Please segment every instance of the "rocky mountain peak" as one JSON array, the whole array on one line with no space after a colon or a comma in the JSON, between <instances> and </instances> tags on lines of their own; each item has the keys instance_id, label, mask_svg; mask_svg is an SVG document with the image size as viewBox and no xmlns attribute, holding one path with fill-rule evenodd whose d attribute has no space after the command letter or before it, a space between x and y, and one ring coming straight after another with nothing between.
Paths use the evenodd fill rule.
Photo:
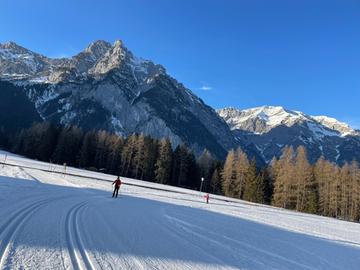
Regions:
<instances>
[{"instance_id":1,"label":"rocky mountain peak","mask_svg":"<svg viewBox=\"0 0 360 270\"><path fill-rule=\"evenodd\" d=\"M119 68L123 63L131 61L129 60L132 56L132 53L129 51L123 46L123 42L119 40L117 40L112 47L110 47L104 55L91 70L90 72L93 74L104 74L115 68Z\"/></svg>"},{"instance_id":2,"label":"rocky mountain peak","mask_svg":"<svg viewBox=\"0 0 360 270\"><path fill-rule=\"evenodd\" d=\"M311 116L299 111L289 110L279 106L263 106L243 110L232 108L227 108L216 111L226 121L232 130L241 130L258 134L264 134L277 127L282 125L284 126L291 127L295 125L303 125L314 133L316 138L320 138L324 136L343 136L360 134L348 125L337 120L336 119L324 116Z\"/></svg>"},{"instance_id":3,"label":"rocky mountain peak","mask_svg":"<svg viewBox=\"0 0 360 270\"><path fill-rule=\"evenodd\" d=\"M101 57L112 47L110 43L102 40L98 40L96 41L91 43L84 51L86 53L88 53L94 55L97 59Z\"/></svg>"},{"instance_id":4,"label":"rocky mountain peak","mask_svg":"<svg viewBox=\"0 0 360 270\"><path fill-rule=\"evenodd\" d=\"M27 53L31 52L27 49L23 47L12 41L10 41L3 44L0 44L0 48L13 51L13 52L20 53Z\"/></svg>"}]
</instances>

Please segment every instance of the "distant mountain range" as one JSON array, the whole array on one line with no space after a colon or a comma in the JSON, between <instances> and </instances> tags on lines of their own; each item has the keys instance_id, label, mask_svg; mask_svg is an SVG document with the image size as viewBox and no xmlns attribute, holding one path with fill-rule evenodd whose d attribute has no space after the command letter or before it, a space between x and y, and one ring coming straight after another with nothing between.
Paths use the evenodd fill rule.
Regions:
<instances>
[{"instance_id":1,"label":"distant mountain range","mask_svg":"<svg viewBox=\"0 0 360 270\"><path fill-rule=\"evenodd\" d=\"M284 145L305 145L313 162L321 155L332 161L340 163L354 159L360 160L360 132L351 128L346 124L324 116L313 117L300 112L287 110L281 107L272 107L268 106L245 110L229 109L214 110L175 79L168 75L164 67L147 60L137 57L118 40L113 44L103 41L94 41L85 50L70 58L50 58L31 51L12 42L0 44L0 107L1 113L0 128L14 130L29 126L34 121L50 121L57 124L66 125L71 124L79 126L85 130L102 129L124 136L134 133L143 133L157 138L168 137L174 146L182 142L188 144L198 155L206 148L219 158L224 158L228 150L240 146L251 156L255 157L260 164L267 162L274 156L279 156Z\"/></svg>"},{"instance_id":2,"label":"distant mountain range","mask_svg":"<svg viewBox=\"0 0 360 270\"><path fill-rule=\"evenodd\" d=\"M296 147L303 144L307 149L311 161L314 162L322 155L327 159L334 162L341 163L355 159L360 161L360 131L352 128L348 125L333 118L322 116L310 116L298 111L294 111L288 110L282 107L266 106L242 110L229 108L218 110L218 114L227 122L234 135L235 139L248 147L255 147L261 157L268 163L275 156L280 157L283 146L290 145Z\"/></svg>"}]
</instances>

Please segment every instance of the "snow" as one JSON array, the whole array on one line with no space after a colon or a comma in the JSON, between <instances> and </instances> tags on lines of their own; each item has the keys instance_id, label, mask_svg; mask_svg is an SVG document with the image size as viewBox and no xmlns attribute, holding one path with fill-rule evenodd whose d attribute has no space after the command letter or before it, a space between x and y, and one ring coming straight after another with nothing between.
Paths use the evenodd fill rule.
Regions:
<instances>
[{"instance_id":1,"label":"snow","mask_svg":"<svg viewBox=\"0 0 360 270\"><path fill-rule=\"evenodd\" d=\"M234 108L230 108L218 110L219 115L225 119L225 120L230 126L232 130L239 129L244 129L243 125L246 125L246 122L257 119L262 121L266 124L267 128L262 131L257 133L261 134L267 132L271 129L277 126L282 125L291 126L295 124L300 122L304 122L309 120L307 116L301 112L287 110L280 106L262 106L243 110L239 110Z\"/></svg>"},{"instance_id":2,"label":"snow","mask_svg":"<svg viewBox=\"0 0 360 270\"><path fill-rule=\"evenodd\" d=\"M347 124L343 122L337 120L337 119L325 116L312 116L313 119L330 129L334 130L340 133L342 137L344 137L348 135L359 135L357 131L352 128Z\"/></svg>"},{"instance_id":3,"label":"snow","mask_svg":"<svg viewBox=\"0 0 360 270\"><path fill-rule=\"evenodd\" d=\"M51 85L45 89L43 93L40 97L36 97L36 90L32 88L29 89L27 93L27 96L31 99L35 99L35 107L38 109L44 104L47 102L56 98L60 95L59 94L55 92L55 86L53 85Z\"/></svg>"},{"instance_id":4,"label":"snow","mask_svg":"<svg viewBox=\"0 0 360 270\"><path fill-rule=\"evenodd\" d=\"M330 117L324 116L312 116L302 113L304 112L288 110L280 106L264 106L241 110L233 108L228 108L217 110L218 114L226 121L232 130L247 130L247 121L259 120L265 123L266 128L259 132L253 132L256 134L263 134L280 125L285 125L290 127L296 124L306 124L313 133L314 135L314 139L319 140L326 136L333 136L344 137L348 135L359 135L360 133L352 128L347 124Z\"/></svg>"},{"instance_id":5,"label":"snow","mask_svg":"<svg viewBox=\"0 0 360 270\"><path fill-rule=\"evenodd\" d=\"M123 125L122 125L120 120L119 119L112 115L111 118L111 123L114 128L116 132L116 134L121 135L122 135L124 130Z\"/></svg>"},{"instance_id":6,"label":"snow","mask_svg":"<svg viewBox=\"0 0 360 270\"><path fill-rule=\"evenodd\" d=\"M341 155L341 154L339 150L340 145L336 145L335 149L337 154L335 157L336 162L337 162Z\"/></svg>"},{"instance_id":7,"label":"snow","mask_svg":"<svg viewBox=\"0 0 360 270\"><path fill-rule=\"evenodd\" d=\"M62 117L61 116L60 123L64 125L65 125L69 123L77 116L76 112L72 111L67 111L67 113L66 111ZM62 110L58 110L58 112L62 112Z\"/></svg>"},{"instance_id":8,"label":"snow","mask_svg":"<svg viewBox=\"0 0 360 270\"><path fill-rule=\"evenodd\" d=\"M327 269L358 269L360 261L360 224L264 206L210 194L210 204L205 204L200 192L124 178L118 199L111 198L111 182L116 177L95 172L91 172L69 167L66 175L62 174L64 170L63 166L31 160L7 153L7 163L14 165L0 167L0 268L7 269ZM0 162L4 161L4 152L0 152Z\"/></svg>"},{"instance_id":9,"label":"snow","mask_svg":"<svg viewBox=\"0 0 360 270\"><path fill-rule=\"evenodd\" d=\"M315 123L311 122L307 122L307 125L310 130L311 130L314 135L316 139L320 140L325 136L338 136L338 133L332 130L324 128L324 127Z\"/></svg>"}]
</instances>

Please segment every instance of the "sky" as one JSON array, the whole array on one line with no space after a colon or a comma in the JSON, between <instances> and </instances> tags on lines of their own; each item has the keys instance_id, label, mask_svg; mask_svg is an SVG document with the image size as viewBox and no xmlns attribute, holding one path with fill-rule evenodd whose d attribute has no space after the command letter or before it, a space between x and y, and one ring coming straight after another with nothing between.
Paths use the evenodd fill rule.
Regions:
<instances>
[{"instance_id":1,"label":"sky","mask_svg":"<svg viewBox=\"0 0 360 270\"><path fill-rule=\"evenodd\" d=\"M360 128L360 0L246 0L100 0L0 0L0 42L13 41L25 47L50 57L68 57L76 54L88 46L92 41L102 39L112 43L119 38L136 55L163 65L170 74L214 108L235 107L242 109L266 105L277 105L315 115L327 115L349 123L356 128Z\"/></svg>"}]
</instances>

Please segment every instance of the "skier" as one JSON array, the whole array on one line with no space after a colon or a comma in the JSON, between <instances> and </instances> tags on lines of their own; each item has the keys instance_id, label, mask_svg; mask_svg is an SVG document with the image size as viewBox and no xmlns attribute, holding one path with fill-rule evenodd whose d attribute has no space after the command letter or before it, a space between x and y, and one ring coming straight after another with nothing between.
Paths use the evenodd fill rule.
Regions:
<instances>
[{"instance_id":1,"label":"skier","mask_svg":"<svg viewBox=\"0 0 360 270\"><path fill-rule=\"evenodd\" d=\"M209 197L210 197L208 193L205 195L204 196L204 197L206 201L207 205L209 202Z\"/></svg>"},{"instance_id":2,"label":"skier","mask_svg":"<svg viewBox=\"0 0 360 270\"><path fill-rule=\"evenodd\" d=\"M112 184L113 185L115 184L113 193L112 197L116 197L117 199L118 195L118 194L120 186L122 183L119 176L117 178Z\"/></svg>"}]
</instances>

